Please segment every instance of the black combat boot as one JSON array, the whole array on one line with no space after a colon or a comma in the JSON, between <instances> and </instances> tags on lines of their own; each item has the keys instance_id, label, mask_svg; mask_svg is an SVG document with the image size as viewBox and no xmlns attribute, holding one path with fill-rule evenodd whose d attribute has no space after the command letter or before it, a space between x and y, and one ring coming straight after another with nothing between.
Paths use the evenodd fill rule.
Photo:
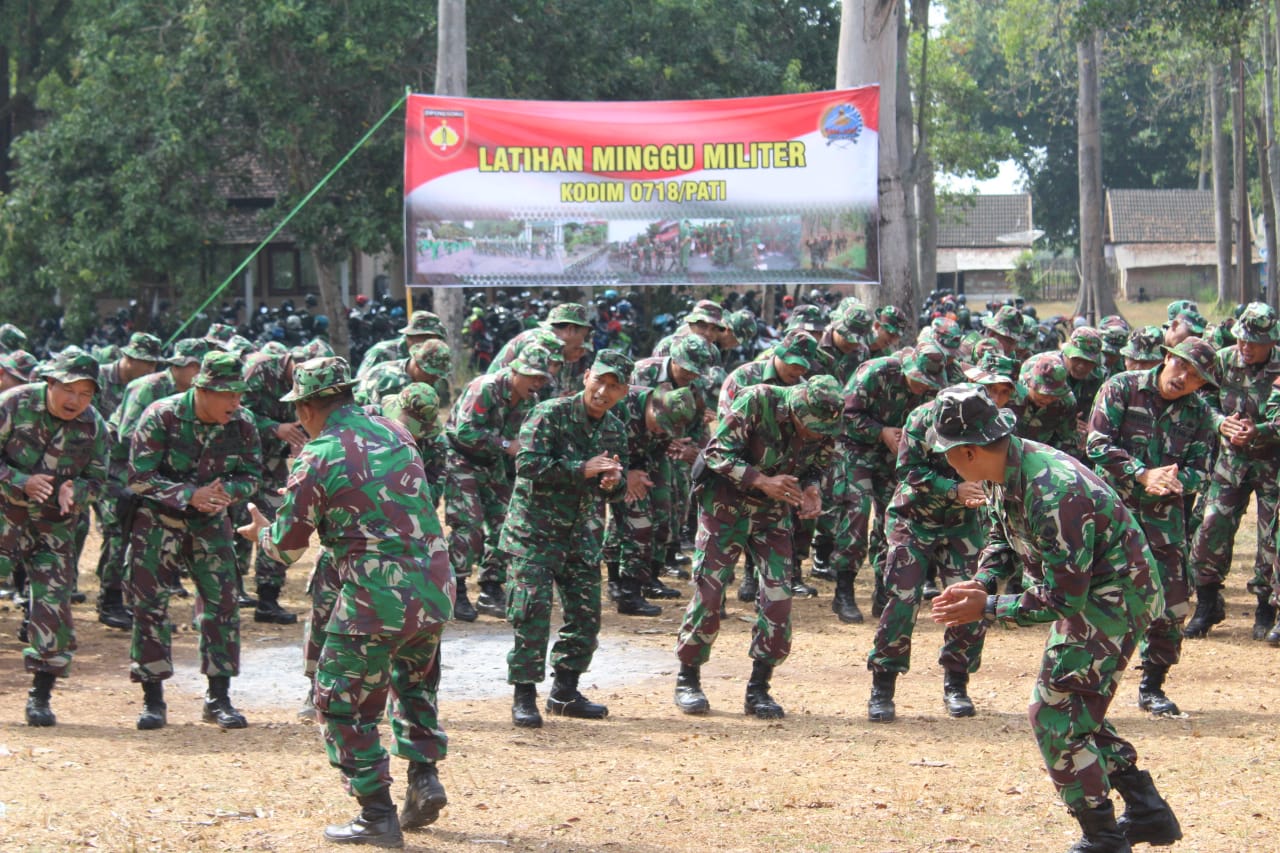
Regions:
<instances>
[{"instance_id":1,"label":"black combat boot","mask_svg":"<svg viewBox=\"0 0 1280 853\"><path fill-rule=\"evenodd\" d=\"M454 616L456 620L470 623L475 621L478 617L477 611L470 602L466 588L465 578L459 577L456 582L456 589L454 607Z\"/></svg>"},{"instance_id":2,"label":"black combat boot","mask_svg":"<svg viewBox=\"0 0 1280 853\"><path fill-rule=\"evenodd\" d=\"M788 585L794 598L809 598L816 597L818 593L818 589L805 583L799 561L796 560L793 567L790 581Z\"/></svg>"},{"instance_id":3,"label":"black combat boot","mask_svg":"<svg viewBox=\"0 0 1280 853\"><path fill-rule=\"evenodd\" d=\"M620 565L618 560L606 560L607 578L607 592L608 600L616 603L619 599L621 595L620 578Z\"/></svg>"},{"instance_id":4,"label":"black combat boot","mask_svg":"<svg viewBox=\"0 0 1280 853\"><path fill-rule=\"evenodd\" d=\"M386 848L403 848L404 842L401 826L388 788L382 788L376 794L356 797L362 811L348 824L328 826L323 833L328 842L344 844L361 844Z\"/></svg>"},{"instance_id":5,"label":"black combat boot","mask_svg":"<svg viewBox=\"0 0 1280 853\"><path fill-rule=\"evenodd\" d=\"M203 709L203 721L217 724L222 729L238 729L247 727L247 721L243 714L232 706L229 697L230 676L208 676L208 689Z\"/></svg>"},{"instance_id":6,"label":"black combat boot","mask_svg":"<svg viewBox=\"0 0 1280 853\"><path fill-rule=\"evenodd\" d=\"M1146 843L1156 846L1167 846L1183 838L1179 822L1168 804L1157 791L1149 773L1131 765L1123 770L1109 775L1110 784L1120 795L1125 803L1124 813L1117 821L1117 825L1130 844Z\"/></svg>"},{"instance_id":7,"label":"black combat boot","mask_svg":"<svg viewBox=\"0 0 1280 853\"><path fill-rule=\"evenodd\" d=\"M512 721L515 726L525 728L539 728L544 724L537 706L536 684L514 684L514 696L512 710Z\"/></svg>"},{"instance_id":8,"label":"black combat boot","mask_svg":"<svg viewBox=\"0 0 1280 853\"><path fill-rule=\"evenodd\" d=\"M1067 853L1131 853L1132 849L1124 834L1119 828L1115 819L1113 802L1109 801L1092 809L1083 809L1073 814L1083 830L1083 837L1069 849Z\"/></svg>"},{"instance_id":9,"label":"black combat boot","mask_svg":"<svg viewBox=\"0 0 1280 853\"><path fill-rule=\"evenodd\" d=\"M605 705L591 702L578 691L580 673L562 668L557 668L552 686L546 704L546 711L550 714L582 719L604 719L609 711Z\"/></svg>"},{"instance_id":10,"label":"black combat boot","mask_svg":"<svg viewBox=\"0 0 1280 853\"><path fill-rule=\"evenodd\" d=\"M1276 621L1268 632L1265 637L1266 642L1273 646L1280 646L1280 617L1279 615Z\"/></svg>"},{"instance_id":11,"label":"black combat boot","mask_svg":"<svg viewBox=\"0 0 1280 853\"><path fill-rule=\"evenodd\" d=\"M287 625L295 624L297 620L297 615L283 609L279 603L280 587L275 585L262 584L258 585L258 602L255 608L254 622Z\"/></svg>"},{"instance_id":12,"label":"black combat boot","mask_svg":"<svg viewBox=\"0 0 1280 853\"><path fill-rule=\"evenodd\" d=\"M773 666L758 660L754 660L751 677L747 685L744 706L744 713L763 719L781 719L786 715L782 706L772 698L769 692Z\"/></svg>"},{"instance_id":13,"label":"black combat boot","mask_svg":"<svg viewBox=\"0 0 1280 853\"><path fill-rule=\"evenodd\" d=\"M475 609L478 613L500 619L506 619L506 599L502 584L496 581L482 581L480 583L480 592L476 600Z\"/></svg>"},{"instance_id":14,"label":"black combat boot","mask_svg":"<svg viewBox=\"0 0 1280 853\"><path fill-rule=\"evenodd\" d=\"M848 624L863 624L864 618L854 598L854 574L850 572L841 572L836 577L836 586L831 608L841 622Z\"/></svg>"},{"instance_id":15,"label":"black combat boot","mask_svg":"<svg viewBox=\"0 0 1280 853\"><path fill-rule=\"evenodd\" d=\"M892 722L896 716L896 708L893 700L896 688L896 680L898 673L873 671L873 678L872 689L868 705L868 719L873 722Z\"/></svg>"},{"instance_id":16,"label":"black combat boot","mask_svg":"<svg viewBox=\"0 0 1280 853\"><path fill-rule=\"evenodd\" d=\"M29 692L25 710L26 721L29 726L38 727L50 727L56 725L56 717L50 706L51 693L56 677L51 673L42 671L34 673L32 685Z\"/></svg>"},{"instance_id":17,"label":"black combat boot","mask_svg":"<svg viewBox=\"0 0 1280 853\"><path fill-rule=\"evenodd\" d=\"M681 593L677 590L666 585L659 578L657 573L652 573L649 578L638 581L638 589L643 597L649 599L681 599Z\"/></svg>"},{"instance_id":18,"label":"black combat boot","mask_svg":"<svg viewBox=\"0 0 1280 853\"><path fill-rule=\"evenodd\" d=\"M834 546L834 542L831 536L821 533L816 533L813 542L813 555L810 572L812 578L834 581L838 580L836 572L831 566L830 561Z\"/></svg>"},{"instance_id":19,"label":"black combat boot","mask_svg":"<svg viewBox=\"0 0 1280 853\"><path fill-rule=\"evenodd\" d=\"M709 703L701 688L700 681L700 668L696 665L682 664L678 673L674 696L675 705L684 713L697 715L707 713L709 709Z\"/></svg>"},{"instance_id":20,"label":"black combat boot","mask_svg":"<svg viewBox=\"0 0 1280 853\"><path fill-rule=\"evenodd\" d=\"M974 705L967 693L967 687L969 679L969 672L946 670L944 676L944 703L949 716L956 718L972 717L976 713Z\"/></svg>"},{"instance_id":21,"label":"black combat boot","mask_svg":"<svg viewBox=\"0 0 1280 853\"><path fill-rule=\"evenodd\" d=\"M123 600L123 593L121 589L102 589L98 598L98 618L101 623L110 627L123 630L130 630L132 626L132 614L125 606Z\"/></svg>"},{"instance_id":22,"label":"black combat boot","mask_svg":"<svg viewBox=\"0 0 1280 853\"><path fill-rule=\"evenodd\" d=\"M1255 620L1252 631L1252 639L1257 640L1264 640L1277 619L1276 609L1270 602L1270 593L1256 593L1257 603L1255 610Z\"/></svg>"},{"instance_id":23,"label":"black combat boot","mask_svg":"<svg viewBox=\"0 0 1280 853\"><path fill-rule=\"evenodd\" d=\"M662 608L645 600L640 591L639 582L632 578L624 578L619 581L619 597L617 601L617 612L622 615L633 615L651 617L661 615Z\"/></svg>"},{"instance_id":24,"label":"black combat boot","mask_svg":"<svg viewBox=\"0 0 1280 853\"><path fill-rule=\"evenodd\" d=\"M1197 586L1197 600L1194 614L1183 629L1183 638L1201 638L1206 637L1211 627L1223 621L1225 617L1225 605L1221 593L1222 583L1210 583Z\"/></svg>"},{"instance_id":25,"label":"black combat boot","mask_svg":"<svg viewBox=\"0 0 1280 853\"><path fill-rule=\"evenodd\" d=\"M665 565L666 575L685 581L691 577L690 572L686 567L691 565L692 559L682 551L678 543L671 543L667 546Z\"/></svg>"},{"instance_id":26,"label":"black combat boot","mask_svg":"<svg viewBox=\"0 0 1280 853\"><path fill-rule=\"evenodd\" d=\"M889 596L888 592L884 584L883 577L878 573L876 573L873 593L872 606L872 616L877 619L881 616L888 602Z\"/></svg>"},{"instance_id":27,"label":"black combat boot","mask_svg":"<svg viewBox=\"0 0 1280 853\"><path fill-rule=\"evenodd\" d=\"M1180 713L1175 703L1168 698L1163 690L1163 686L1169 667L1148 662L1142 664L1143 673L1138 690L1138 704L1140 708L1156 715L1169 715L1176 716Z\"/></svg>"},{"instance_id":28,"label":"black combat boot","mask_svg":"<svg viewBox=\"0 0 1280 853\"><path fill-rule=\"evenodd\" d=\"M756 601L759 589L758 580L754 567L747 565L744 569L744 578L737 591L737 597L739 601L746 603L751 603Z\"/></svg>"},{"instance_id":29,"label":"black combat boot","mask_svg":"<svg viewBox=\"0 0 1280 853\"><path fill-rule=\"evenodd\" d=\"M444 788L439 779L436 762L432 761L423 762L411 761L409 765L405 799L400 812L399 821L402 829L415 829L430 825L437 820L441 811L447 804L447 796Z\"/></svg>"},{"instance_id":30,"label":"black combat boot","mask_svg":"<svg viewBox=\"0 0 1280 853\"><path fill-rule=\"evenodd\" d=\"M243 609L252 608L256 608L258 600L249 595L244 588L244 576L237 573L236 579L237 589L237 602L239 607ZM180 598L186 598L191 594L182 586L180 579L172 590L172 594Z\"/></svg>"},{"instance_id":31,"label":"black combat boot","mask_svg":"<svg viewBox=\"0 0 1280 853\"><path fill-rule=\"evenodd\" d=\"M167 706L164 700L163 681L143 681L142 685L144 697L144 708L137 721L137 730L156 730L164 727L167 722Z\"/></svg>"},{"instance_id":32,"label":"black combat boot","mask_svg":"<svg viewBox=\"0 0 1280 853\"><path fill-rule=\"evenodd\" d=\"M931 601L940 595L940 590L937 585L937 570L936 565L931 564L927 573L926 578L922 586L922 597L924 601Z\"/></svg>"}]
</instances>

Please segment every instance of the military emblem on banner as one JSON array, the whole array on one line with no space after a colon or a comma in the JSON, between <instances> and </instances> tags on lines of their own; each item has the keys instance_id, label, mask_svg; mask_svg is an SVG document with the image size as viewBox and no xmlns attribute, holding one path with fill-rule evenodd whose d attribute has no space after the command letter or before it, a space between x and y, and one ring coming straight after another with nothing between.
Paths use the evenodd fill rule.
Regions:
<instances>
[{"instance_id":1,"label":"military emblem on banner","mask_svg":"<svg viewBox=\"0 0 1280 853\"><path fill-rule=\"evenodd\" d=\"M829 146L834 144L839 146L855 144L860 136L864 127L864 121L860 112L854 105L846 103L831 107L823 114L819 130Z\"/></svg>"},{"instance_id":2,"label":"military emblem on banner","mask_svg":"<svg viewBox=\"0 0 1280 853\"><path fill-rule=\"evenodd\" d=\"M427 149L436 156L443 158L452 157L464 149L466 140L466 117L464 111L454 110L424 109L422 115L422 135Z\"/></svg>"}]
</instances>

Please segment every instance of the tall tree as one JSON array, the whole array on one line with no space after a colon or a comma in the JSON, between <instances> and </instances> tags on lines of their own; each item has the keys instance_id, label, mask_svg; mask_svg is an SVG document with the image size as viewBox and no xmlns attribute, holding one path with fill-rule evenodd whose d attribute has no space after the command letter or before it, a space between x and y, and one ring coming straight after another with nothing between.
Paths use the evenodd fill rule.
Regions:
<instances>
[{"instance_id":1,"label":"tall tree","mask_svg":"<svg viewBox=\"0 0 1280 853\"><path fill-rule=\"evenodd\" d=\"M1105 262L1103 224L1102 140L1100 120L1101 105L1099 97L1098 54L1099 35L1095 32L1084 32L1077 43L1078 61L1078 157L1081 287L1075 313L1085 315L1092 323L1102 316L1116 313L1115 301Z\"/></svg>"}]
</instances>

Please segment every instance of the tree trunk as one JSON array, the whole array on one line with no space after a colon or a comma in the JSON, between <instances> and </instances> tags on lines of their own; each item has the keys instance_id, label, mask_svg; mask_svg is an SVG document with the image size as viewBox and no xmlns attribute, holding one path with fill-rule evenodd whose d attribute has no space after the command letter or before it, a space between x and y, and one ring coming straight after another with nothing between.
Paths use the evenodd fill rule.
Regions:
<instances>
[{"instance_id":1,"label":"tree trunk","mask_svg":"<svg viewBox=\"0 0 1280 853\"><path fill-rule=\"evenodd\" d=\"M1229 168L1229 144L1224 131L1226 116L1226 98L1225 77L1220 64L1215 56L1209 65L1211 102L1212 182L1213 186L1218 275L1217 284L1217 300L1220 305L1228 304L1232 269L1232 235Z\"/></svg>"},{"instance_id":2,"label":"tree trunk","mask_svg":"<svg viewBox=\"0 0 1280 853\"><path fill-rule=\"evenodd\" d=\"M1211 118L1212 106L1212 75L1206 84L1202 118L1202 129L1203 139L1200 149L1200 156L1197 180L1197 189L1201 191L1207 189L1212 153L1212 136L1213 130Z\"/></svg>"},{"instance_id":3,"label":"tree trunk","mask_svg":"<svg viewBox=\"0 0 1280 853\"><path fill-rule=\"evenodd\" d=\"M342 302L341 283L336 265L323 259L318 251L310 250L311 255L316 272L321 312L330 319L329 332L329 343L338 355L348 359L350 354L350 335L347 321L348 307ZM352 365L352 371L359 365Z\"/></svg>"},{"instance_id":4,"label":"tree trunk","mask_svg":"<svg viewBox=\"0 0 1280 853\"><path fill-rule=\"evenodd\" d=\"M434 94L444 96L467 96L467 61L466 0L438 0L438 42L436 76ZM465 293L460 287L433 287L432 298L435 313L440 316L446 329L452 337L451 344L455 354L453 361L455 382L460 366L465 360L461 355L462 334L465 310Z\"/></svg>"},{"instance_id":5,"label":"tree trunk","mask_svg":"<svg viewBox=\"0 0 1280 853\"><path fill-rule=\"evenodd\" d=\"M905 13L899 16L899 24L897 32L896 129L898 144L898 153L903 189L905 230L908 242L907 251L907 273L911 288L917 299L917 305L922 298L922 284L919 274L919 249L917 207L915 189L917 179L915 138L909 63L910 23Z\"/></svg>"},{"instance_id":6,"label":"tree trunk","mask_svg":"<svg viewBox=\"0 0 1280 853\"><path fill-rule=\"evenodd\" d=\"M928 70L929 46L929 0L912 0L911 13L913 28L919 31L922 39L920 72L916 92L916 100L919 106L916 124L916 153L913 163L913 184L914 188L919 282L917 293L923 295L937 288L936 262L937 210L934 182L934 170L930 154L929 114L930 80Z\"/></svg>"},{"instance_id":7,"label":"tree trunk","mask_svg":"<svg viewBox=\"0 0 1280 853\"><path fill-rule=\"evenodd\" d=\"M903 10L898 0L842 0L842 15L836 74L837 88L880 83L879 150L879 220L878 247L881 281L880 287L859 287L860 296L872 306L893 304L913 318L917 311L917 303L909 275L908 244L905 221L905 199L899 163L896 124L898 29Z\"/></svg>"},{"instance_id":8,"label":"tree trunk","mask_svg":"<svg viewBox=\"0 0 1280 853\"><path fill-rule=\"evenodd\" d=\"M1276 50L1270 23L1271 11L1269 4L1262 4L1263 19L1261 30L1263 65L1263 118L1256 121L1256 136L1258 140L1260 176L1262 184L1265 221L1266 259L1266 301L1274 308L1280 307L1277 291L1277 272L1275 264L1277 251L1276 198L1279 188L1280 176L1276 173L1280 166L1280 153L1275 142L1275 127L1274 77L1276 70Z\"/></svg>"},{"instance_id":9,"label":"tree trunk","mask_svg":"<svg viewBox=\"0 0 1280 853\"><path fill-rule=\"evenodd\" d=\"M1093 31L1077 43L1078 69L1078 145L1080 248L1082 284L1077 310L1093 324L1102 316L1116 313L1114 294L1108 277L1104 254L1102 158L1101 141L1098 55L1099 35Z\"/></svg>"},{"instance_id":10,"label":"tree trunk","mask_svg":"<svg viewBox=\"0 0 1280 853\"><path fill-rule=\"evenodd\" d=\"M1251 218L1247 180L1247 144L1244 99L1244 74L1241 47L1237 42L1232 49L1232 70L1234 82L1233 101L1234 163L1234 185L1237 229L1236 250L1236 290L1239 303L1246 304L1253 300L1252 274Z\"/></svg>"}]
</instances>

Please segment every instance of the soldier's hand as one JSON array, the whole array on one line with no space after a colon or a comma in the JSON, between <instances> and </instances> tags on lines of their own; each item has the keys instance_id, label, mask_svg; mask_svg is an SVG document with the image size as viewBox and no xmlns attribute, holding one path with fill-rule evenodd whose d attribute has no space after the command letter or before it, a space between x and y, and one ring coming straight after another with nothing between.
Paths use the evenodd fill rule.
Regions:
<instances>
[{"instance_id":1,"label":"soldier's hand","mask_svg":"<svg viewBox=\"0 0 1280 853\"><path fill-rule=\"evenodd\" d=\"M934 599L931 609L931 616L933 620L949 627L972 623L982 619L987 597L987 590L978 581L965 581L947 587Z\"/></svg>"},{"instance_id":2,"label":"soldier's hand","mask_svg":"<svg viewBox=\"0 0 1280 853\"><path fill-rule=\"evenodd\" d=\"M690 438L681 438L673 441L668 445L667 452L668 457L690 464L696 460L698 452L698 448Z\"/></svg>"},{"instance_id":3,"label":"soldier's hand","mask_svg":"<svg viewBox=\"0 0 1280 853\"><path fill-rule=\"evenodd\" d=\"M642 470L632 470L627 472L626 502L633 502L645 498L654 484L646 472Z\"/></svg>"},{"instance_id":4,"label":"soldier's hand","mask_svg":"<svg viewBox=\"0 0 1280 853\"><path fill-rule=\"evenodd\" d=\"M53 477L49 474L34 474L29 477L23 485L23 492L34 502L41 503L48 499L53 493Z\"/></svg>"},{"instance_id":5,"label":"soldier's hand","mask_svg":"<svg viewBox=\"0 0 1280 853\"><path fill-rule=\"evenodd\" d=\"M816 518L821 515L822 511L821 492L817 486L809 486L802 494L800 503L800 507L798 515L800 519L811 519Z\"/></svg>"},{"instance_id":6,"label":"soldier's hand","mask_svg":"<svg viewBox=\"0 0 1280 853\"><path fill-rule=\"evenodd\" d=\"M881 440L891 452L895 455L899 452L899 446L901 439L902 431L900 428L886 427L881 429L880 436Z\"/></svg>"},{"instance_id":7,"label":"soldier's hand","mask_svg":"<svg viewBox=\"0 0 1280 853\"><path fill-rule=\"evenodd\" d=\"M189 502L190 506L198 511L211 514L221 511L231 504L231 500L223 488L220 480L215 480L214 482L197 488Z\"/></svg>"},{"instance_id":8,"label":"soldier's hand","mask_svg":"<svg viewBox=\"0 0 1280 853\"><path fill-rule=\"evenodd\" d=\"M287 443L292 450L296 451L308 442L308 436L298 423L293 422L279 424L276 428L275 433L276 437Z\"/></svg>"},{"instance_id":9,"label":"soldier's hand","mask_svg":"<svg viewBox=\"0 0 1280 853\"><path fill-rule=\"evenodd\" d=\"M58 503L60 511L63 516L67 516L71 513L75 506L74 495L74 483L68 479L62 483L58 490Z\"/></svg>"},{"instance_id":10,"label":"soldier's hand","mask_svg":"<svg viewBox=\"0 0 1280 853\"><path fill-rule=\"evenodd\" d=\"M268 521L254 503L248 503L247 508L249 512L251 520L248 524L236 528L237 534L251 541L256 541L260 530L268 525Z\"/></svg>"},{"instance_id":11,"label":"soldier's hand","mask_svg":"<svg viewBox=\"0 0 1280 853\"><path fill-rule=\"evenodd\" d=\"M777 475L772 477L766 476L762 477L756 482L756 487L768 497L795 507L799 507L801 503L801 494L798 480L792 475Z\"/></svg>"},{"instance_id":12,"label":"soldier's hand","mask_svg":"<svg viewBox=\"0 0 1280 853\"><path fill-rule=\"evenodd\" d=\"M974 508L986 504L986 495L980 482L966 482L960 483L957 487L957 502L968 508Z\"/></svg>"},{"instance_id":13,"label":"soldier's hand","mask_svg":"<svg viewBox=\"0 0 1280 853\"><path fill-rule=\"evenodd\" d=\"M521 443L518 438L510 440L505 452L510 456L514 458L517 455L521 448Z\"/></svg>"},{"instance_id":14,"label":"soldier's hand","mask_svg":"<svg viewBox=\"0 0 1280 853\"><path fill-rule=\"evenodd\" d=\"M602 475L611 474L614 478L615 483L620 479L622 472L622 466L616 457L611 457L607 454L600 454L587 460L584 466L584 478L589 479Z\"/></svg>"},{"instance_id":15,"label":"soldier's hand","mask_svg":"<svg viewBox=\"0 0 1280 853\"><path fill-rule=\"evenodd\" d=\"M1239 426L1235 436L1231 440L1232 444L1238 446L1246 446L1259 434L1256 425L1248 417L1242 417L1239 422Z\"/></svg>"}]
</instances>

